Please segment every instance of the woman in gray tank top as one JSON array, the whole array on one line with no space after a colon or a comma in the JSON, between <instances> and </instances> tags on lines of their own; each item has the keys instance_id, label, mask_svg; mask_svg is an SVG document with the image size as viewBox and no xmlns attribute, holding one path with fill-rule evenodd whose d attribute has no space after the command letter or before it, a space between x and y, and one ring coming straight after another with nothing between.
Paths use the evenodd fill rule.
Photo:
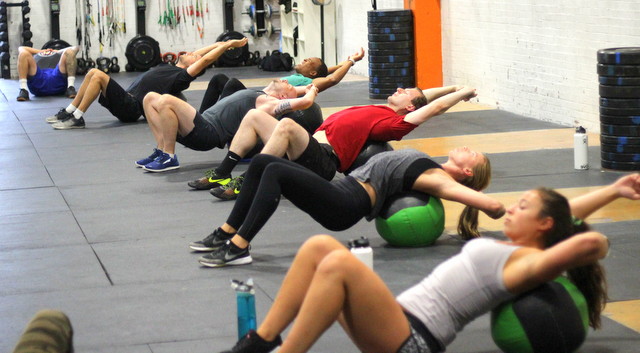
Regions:
<instances>
[{"instance_id":1,"label":"woman in gray tank top","mask_svg":"<svg viewBox=\"0 0 640 353\"><path fill-rule=\"evenodd\" d=\"M516 203L507 209L503 231L510 242L483 238L470 241L463 247L462 252L441 264L425 279L396 298L377 275L339 242L330 236L322 235L311 238L301 247L266 318L256 331L250 331L230 352L268 352L280 345L279 353L308 351L321 334L336 321L340 322L361 351L416 353L443 351L462 327L475 318L489 311L503 301L525 292L568 272L568 276L587 298L590 325L597 329L606 297L606 286L599 260L605 257L609 248L608 239L600 233L588 230L586 223L579 220L618 198L640 200L640 173L622 177L612 184L569 201L551 189L541 188L525 192ZM283 342L279 336L293 321L292 328ZM581 272L583 284L576 280Z\"/></svg>"}]
</instances>

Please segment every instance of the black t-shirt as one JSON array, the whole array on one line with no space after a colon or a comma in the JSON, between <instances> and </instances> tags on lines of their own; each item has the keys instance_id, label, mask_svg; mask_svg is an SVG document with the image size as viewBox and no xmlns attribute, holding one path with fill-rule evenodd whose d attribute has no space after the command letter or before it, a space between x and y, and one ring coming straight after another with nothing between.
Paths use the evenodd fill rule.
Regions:
<instances>
[{"instance_id":1,"label":"black t-shirt","mask_svg":"<svg viewBox=\"0 0 640 353\"><path fill-rule=\"evenodd\" d=\"M161 94L170 94L176 96L189 87L190 83L196 78L189 75L186 69L167 64L160 64L139 76L126 91L133 95L141 104L145 95L150 92L155 92Z\"/></svg>"}]
</instances>

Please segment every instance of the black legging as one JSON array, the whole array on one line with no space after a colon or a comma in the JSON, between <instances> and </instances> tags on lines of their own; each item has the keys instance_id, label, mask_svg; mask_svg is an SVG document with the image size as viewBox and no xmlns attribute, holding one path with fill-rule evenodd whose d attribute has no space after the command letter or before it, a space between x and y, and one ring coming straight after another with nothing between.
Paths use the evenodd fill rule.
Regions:
<instances>
[{"instance_id":1,"label":"black legging","mask_svg":"<svg viewBox=\"0 0 640 353\"><path fill-rule=\"evenodd\" d=\"M217 101L238 91L246 88L240 81L235 78L229 78L223 74L215 74L210 80L206 91L202 100L201 106L199 110L201 114L207 109L214 105Z\"/></svg>"},{"instance_id":2,"label":"black legging","mask_svg":"<svg viewBox=\"0 0 640 353\"><path fill-rule=\"evenodd\" d=\"M333 231L347 230L371 211L371 199L365 190L354 178L350 177L330 182L324 179L313 172L293 162L270 155L260 154L253 158L248 168L241 192L227 221L246 240L250 242L264 225L275 211L282 195L326 228Z\"/></svg>"}]
</instances>

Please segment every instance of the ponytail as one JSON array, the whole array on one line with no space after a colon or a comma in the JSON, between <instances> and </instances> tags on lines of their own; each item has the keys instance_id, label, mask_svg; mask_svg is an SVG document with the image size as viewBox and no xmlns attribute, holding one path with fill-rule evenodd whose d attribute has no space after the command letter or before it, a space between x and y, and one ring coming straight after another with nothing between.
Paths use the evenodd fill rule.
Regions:
<instances>
[{"instance_id":1,"label":"ponytail","mask_svg":"<svg viewBox=\"0 0 640 353\"><path fill-rule=\"evenodd\" d=\"M536 190L542 200L542 204L541 217L551 217L554 221L554 225L545 236L545 248L550 247L576 234L582 233L590 230L590 226L585 222L579 219L572 217L569 204L566 198L555 191L547 188L540 188ZM595 262L584 266L577 267L567 271L568 277L576 286L584 296L587 302L589 314L589 325L595 329L600 328L601 322L600 317L608 298L606 278L604 269L599 262Z\"/></svg>"},{"instance_id":2,"label":"ponytail","mask_svg":"<svg viewBox=\"0 0 640 353\"><path fill-rule=\"evenodd\" d=\"M460 216L458 222L457 231L463 240L468 240L480 237L480 233L478 230L478 220L479 210L470 206L466 206ZM465 180L461 181L462 184L474 190L479 191L484 190L490 184L491 178L491 163L487 155L484 155L485 163L478 163L473 169L473 175Z\"/></svg>"}]
</instances>

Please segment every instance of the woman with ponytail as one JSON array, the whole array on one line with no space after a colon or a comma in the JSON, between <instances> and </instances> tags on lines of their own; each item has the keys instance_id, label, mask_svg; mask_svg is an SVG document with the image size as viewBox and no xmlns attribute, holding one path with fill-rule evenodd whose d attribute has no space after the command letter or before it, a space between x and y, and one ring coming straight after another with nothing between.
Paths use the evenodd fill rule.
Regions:
<instances>
[{"instance_id":1,"label":"woman with ponytail","mask_svg":"<svg viewBox=\"0 0 640 353\"><path fill-rule=\"evenodd\" d=\"M640 200L640 173L619 178L615 183L570 201L551 189L542 188L525 192L517 202L506 210L504 233L509 241L481 238L467 242L460 253L436 267L430 275L395 298L378 275L335 239L326 235L314 236L303 244L293 261L271 308L257 331L251 331L228 352L268 353L280 345L279 353L307 352L323 332L338 320L360 351L386 353L426 353L443 352L467 323L491 310L500 304L556 278L566 272L587 299L591 327L599 327L601 312L606 300L606 282L598 260L606 257L609 249L609 240L599 232L590 231L582 220L598 209L618 198ZM286 339L282 340L280 334L293 322Z\"/></svg>"},{"instance_id":2,"label":"woman with ponytail","mask_svg":"<svg viewBox=\"0 0 640 353\"><path fill-rule=\"evenodd\" d=\"M362 219L372 220L379 214L387 198L395 194L413 190L423 192L436 197L462 203L475 209L471 211L465 210L458 228L463 239L478 237L477 224L478 209L495 219L505 214L504 206L498 201L480 192L489 185L491 174L489 158L464 146L450 151L448 160L442 164L435 163L428 155L412 149L384 152L373 156L367 163L344 178L329 182L311 171L295 163L265 154L254 157L247 171L242 190L227 221L204 239L190 244L191 250L212 252L198 259L202 265L213 267L247 264L253 262L249 253L249 244L275 211L282 195L325 227L335 231L348 229Z\"/></svg>"}]
</instances>

